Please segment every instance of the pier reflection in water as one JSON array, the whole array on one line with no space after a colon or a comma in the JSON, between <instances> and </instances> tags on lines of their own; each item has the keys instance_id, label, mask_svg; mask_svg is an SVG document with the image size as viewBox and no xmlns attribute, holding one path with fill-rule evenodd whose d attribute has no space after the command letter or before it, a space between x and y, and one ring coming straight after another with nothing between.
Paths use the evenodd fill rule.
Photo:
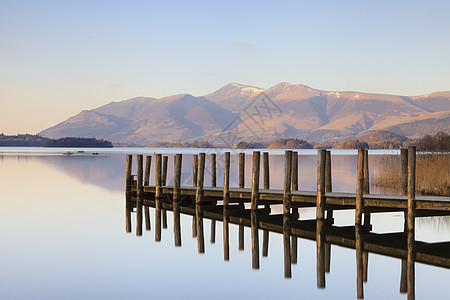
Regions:
<instances>
[{"instance_id":1,"label":"pier reflection in water","mask_svg":"<svg viewBox=\"0 0 450 300\"><path fill-rule=\"evenodd\" d=\"M222 200L213 205L203 205L200 212L191 205L182 202L175 210L173 214L173 236L174 246L178 247L182 245L181 236L182 229L180 219L181 214L191 216L197 225L185 230L191 230L198 243L198 253L204 253L204 219L209 220L212 224L218 221L223 223L223 260L230 260L230 226L236 225L240 228L250 227L252 251L252 266L255 270L260 268L259 260L261 255L259 248L259 233L263 234L262 251L262 256L268 256L270 239L274 234L282 234L283 238L284 258L284 276L288 278L293 276L291 266L297 263L297 239L316 240L317 288L326 288L326 273L330 272L332 266L331 255L331 245L335 245L355 249L356 264L357 270L356 277L357 298L364 298L364 283L368 281L369 253L380 254L401 259L401 278L399 278L399 292L408 294L409 299L414 299L415 273L415 261L445 268L450 268L450 256L448 252L449 242L430 244L414 240L414 231L406 231L402 233L382 234L371 233L369 225L340 227L334 226L331 214L324 220L301 220L301 209L292 213L288 217L281 215L271 214L271 208L267 207L254 211L247 209L239 203L230 204L227 209L223 211ZM156 200L145 200L146 205L134 198L128 198L126 202L126 232L132 232L132 215L136 215L136 235L142 235L143 219L142 214L144 214L146 230L151 231L149 211L154 211L154 228L161 228L162 216L162 210L172 210L172 204L162 203L161 207L156 207ZM244 246L244 236L239 229L238 240L239 248ZM216 229L212 226L211 234L212 240L216 240ZM155 241L161 241L161 233L160 229L155 236Z\"/></svg>"}]
</instances>

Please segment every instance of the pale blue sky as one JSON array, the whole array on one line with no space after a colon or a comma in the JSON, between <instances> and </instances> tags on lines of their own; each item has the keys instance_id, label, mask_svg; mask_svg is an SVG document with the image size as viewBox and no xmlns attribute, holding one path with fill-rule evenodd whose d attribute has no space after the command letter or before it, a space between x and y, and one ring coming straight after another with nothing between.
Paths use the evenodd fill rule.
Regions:
<instances>
[{"instance_id":1,"label":"pale blue sky","mask_svg":"<svg viewBox=\"0 0 450 300\"><path fill-rule=\"evenodd\" d=\"M36 133L85 109L90 109L112 101L118 101L138 96L161 97L181 93L201 95L214 91L231 82L236 82L266 88L281 82L300 83L324 90L350 90L407 95L417 95L450 89L450 0L370 1L170 1L0 1L0 131L7 134Z\"/></svg>"}]
</instances>

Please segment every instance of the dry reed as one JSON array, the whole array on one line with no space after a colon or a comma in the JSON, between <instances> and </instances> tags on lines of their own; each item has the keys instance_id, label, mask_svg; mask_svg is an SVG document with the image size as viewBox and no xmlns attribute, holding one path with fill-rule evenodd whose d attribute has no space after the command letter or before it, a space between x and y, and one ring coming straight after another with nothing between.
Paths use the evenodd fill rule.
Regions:
<instances>
[{"instance_id":1,"label":"dry reed","mask_svg":"<svg viewBox=\"0 0 450 300\"><path fill-rule=\"evenodd\" d=\"M418 153L416 161L416 194L423 195L450 196L450 153ZM371 179L371 184L376 187L382 190L394 190L401 191L401 167L400 156L396 155L386 155L381 158L379 162L377 162L378 166Z\"/></svg>"}]
</instances>

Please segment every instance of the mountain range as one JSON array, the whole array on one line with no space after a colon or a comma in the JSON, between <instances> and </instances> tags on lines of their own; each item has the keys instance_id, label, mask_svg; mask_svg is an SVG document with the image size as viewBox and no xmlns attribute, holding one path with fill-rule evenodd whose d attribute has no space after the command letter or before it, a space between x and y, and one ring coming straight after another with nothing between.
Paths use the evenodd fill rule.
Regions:
<instances>
[{"instance_id":1,"label":"mountain range","mask_svg":"<svg viewBox=\"0 0 450 300\"><path fill-rule=\"evenodd\" d=\"M320 142L355 136L375 130L386 130L412 138L440 131L450 132L450 91L438 92L414 97L346 91L323 91L299 84L291 84L282 82L268 89L264 89L235 83L229 84L212 93L198 97L187 94L183 94L160 98L139 97L107 104L91 110L85 110L62 122L39 133L43 137L58 138L70 136L106 139L116 143L146 145L152 142L174 142L198 140L205 140L215 143L230 146L241 141L259 141L290 137L306 139L310 141Z\"/></svg>"}]
</instances>

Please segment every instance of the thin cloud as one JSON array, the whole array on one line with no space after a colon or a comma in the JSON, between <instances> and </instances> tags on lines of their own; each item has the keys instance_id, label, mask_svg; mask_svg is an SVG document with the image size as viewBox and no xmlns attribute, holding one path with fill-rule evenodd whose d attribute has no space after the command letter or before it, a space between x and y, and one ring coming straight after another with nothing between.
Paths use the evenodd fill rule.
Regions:
<instances>
[{"instance_id":1,"label":"thin cloud","mask_svg":"<svg viewBox=\"0 0 450 300\"><path fill-rule=\"evenodd\" d=\"M233 42L232 41L231 46L236 47L243 48L248 47L252 47L252 45L246 42Z\"/></svg>"},{"instance_id":2,"label":"thin cloud","mask_svg":"<svg viewBox=\"0 0 450 300\"><path fill-rule=\"evenodd\" d=\"M109 86L112 88L120 88L121 86L121 84L115 83L114 83Z\"/></svg>"}]
</instances>

